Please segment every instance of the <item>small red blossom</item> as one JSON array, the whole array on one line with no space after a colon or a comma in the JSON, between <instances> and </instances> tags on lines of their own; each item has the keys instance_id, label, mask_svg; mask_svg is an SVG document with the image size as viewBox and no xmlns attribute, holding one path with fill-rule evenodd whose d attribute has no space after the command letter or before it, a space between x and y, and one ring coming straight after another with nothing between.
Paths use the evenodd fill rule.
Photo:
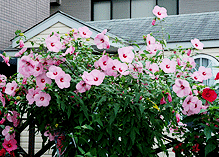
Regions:
<instances>
[{"instance_id":1,"label":"small red blossom","mask_svg":"<svg viewBox=\"0 0 219 157\"><path fill-rule=\"evenodd\" d=\"M192 151L196 152L200 151L199 147L198 149L199 145L198 143L193 146L191 147L193 148Z\"/></svg>"},{"instance_id":2,"label":"small red blossom","mask_svg":"<svg viewBox=\"0 0 219 157\"><path fill-rule=\"evenodd\" d=\"M210 102L213 102L217 97L217 93L213 90L209 88L205 88L202 93L202 97L206 100Z\"/></svg>"}]
</instances>

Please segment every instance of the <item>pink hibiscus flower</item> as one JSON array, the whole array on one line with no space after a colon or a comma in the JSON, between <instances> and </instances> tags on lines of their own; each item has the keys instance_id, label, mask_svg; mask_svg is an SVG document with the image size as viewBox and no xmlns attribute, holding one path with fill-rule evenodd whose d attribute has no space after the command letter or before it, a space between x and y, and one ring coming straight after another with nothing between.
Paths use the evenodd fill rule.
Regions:
<instances>
[{"instance_id":1,"label":"pink hibiscus flower","mask_svg":"<svg viewBox=\"0 0 219 157\"><path fill-rule=\"evenodd\" d=\"M193 39L192 38L191 42L194 47L199 50L202 50L204 46L205 45L198 40L200 39L195 39L197 38Z\"/></svg>"},{"instance_id":2,"label":"pink hibiscus flower","mask_svg":"<svg viewBox=\"0 0 219 157\"><path fill-rule=\"evenodd\" d=\"M10 153L12 151L17 149L17 144L16 146L17 142L15 139L12 139L8 141L5 139L4 138L4 143L2 143L2 145L6 150L6 151Z\"/></svg>"},{"instance_id":3,"label":"pink hibiscus flower","mask_svg":"<svg viewBox=\"0 0 219 157\"><path fill-rule=\"evenodd\" d=\"M15 138L15 132L14 128L10 126L6 126L4 130L2 131L2 135L5 136L5 140L9 141L10 140Z\"/></svg>"},{"instance_id":4,"label":"pink hibiscus flower","mask_svg":"<svg viewBox=\"0 0 219 157\"><path fill-rule=\"evenodd\" d=\"M125 63L118 62L118 64L116 66L116 70L122 75L127 75L131 72L128 71L128 65Z\"/></svg>"},{"instance_id":5,"label":"pink hibiscus flower","mask_svg":"<svg viewBox=\"0 0 219 157\"><path fill-rule=\"evenodd\" d=\"M109 56L105 55L103 55L99 60L94 63L96 68L99 67L103 70L105 71L107 68L108 63L112 62L112 60Z\"/></svg>"},{"instance_id":6,"label":"pink hibiscus flower","mask_svg":"<svg viewBox=\"0 0 219 157\"><path fill-rule=\"evenodd\" d=\"M51 96L48 94L44 92L40 91L39 93L34 96L34 101L36 101L36 106L40 107L43 106L45 107L48 106L51 99Z\"/></svg>"},{"instance_id":7,"label":"pink hibiscus flower","mask_svg":"<svg viewBox=\"0 0 219 157\"><path fill-rule=\"evenodd\" d=\"M34 70L32 74L32 75L36 77L40 75L44 72L44 68L42 63L41 62L37 62L36 60L34 67Z\"/></svg>"},{"instance_id":8,"label":"pink hibiscus flower","mask_svg":"<svg viewBox=\"0 0 219 157\"><path fill-rule=\"evenodd\" d=\"M206 80L211 78L212 77L212 73L211 68L205 68L204 66L200 66L198 70L198 71L200 75L202 80Z\"/></svg>"},{"instance_id":9,"label":"pink hibiscus flower","mask_svg":"<svg viewBox=\"0 0 219 157\"><path fill-rule=\"evenodd\" d=\"M50 37L50 35L46 38L45 43L46 41L46 45L49 51L57 52L61 51L59 50L62 49L62 43L60 42L60 38L58 36L54 35Z\"/></svg>"},{"instance_id":10,"label":"pink hibiscus flower","mask_svg":"<svg viewBox=\"0 0 219 157\"><path fill-rule=\"evenodd\" d=\"M32 89L28 89L28 94L27 92L26 99L28 100L28 104L31 104L29 105L34 104L32 103L36 100L34 100L34 96L40 92L41 90L42 89L38 88L34 90L34 88L30 88Z\"/></svg>"},{"instance_id":11,"label":"pink hibiscus flower","mask_svg":"<svg viewBox=\"0 0 219 157\"><path fill-rule=\"evenodd\" d=\"M155 6L152 12L154 12L152 13L160 19L164 19L163 18L167 17L167 10L163 7Z\"/></svg>"},{"instance_id":12,"label":"pink hibiscus flower","mask_svg":"<svg viewBox=\"0 0 219 157\"><path fill-rule=\"evenodd\" d=\"M55 77L55 81L59 88L61 89L70 87L71 76L69 74L65 74L65 73L66 72L62 71Z\"/></svg>"},{"instance_id":13,"label":"pink hibiscus flower","mask_svg":"<svg viewBox=\"0 0 219 157\"><path fill-rule=\"evenodd\" d=\"M119 57L122 62L124 62L131 63L133 61L135 54L134 56L133 49L135 49L131 46L127 47L119 48L118 51Z\"/></svg>"},{"instance_id":14,"label":"pink hibiscus flower","mask_svg":"<svg viewBox=\"0 0 219 157\"><path fill-rule=\"evenodd\" d=\"M107 32L106 28L102 33L97 34L97 35L94 39L94 43L96 44L98 49L109 49L110 46L109 39L105 34Z\"/></svg>"},{"instance_id":15,"label":"pink hibiscus flower","mask_svg":"<svg viewBox=\"0 0 219 157\"><path fill-rule=\"evenodd\" d=\"M58 74L64 71L59 67L53 65L49 67L49 72L46 73L46 75L48 78L55 79Z\"/></svg>"},{"instance_id":16,"label":"pink hibiscus flower","mask_svg":"<svg viewBox=\"0 0 219 157\"><path fill-rule=\"evenodd\" d=\"M175 83L173 86L173 91L178 95L176 96L181 97L188 96L190 94L191 90L190 86L188 81L180 79L177 79L176 78Z\"/></svg>"},{"instance_id":17,"label":"pink hibiscus flower","mask_svg":"<svg viewBox=\"0 0 219 157\"><path fill-rule=\"evenodd\" d=\"M148 34L146 38L147 45L151 45L156 43L156 39L154 37L149 34Z\"/></svg>"},{"instance_id":18,"label":"pink hibiscus flower","mask_svg":"<svg viewBox=\"0 0 219 157\"><path fill-rule=\"evenodd\" d=\"M83 27L78 28L78 31L81 37L84 38L91 38L89 37L93 34L92 33L89 29L89 28L85 26Z\"/></svg>"},{"instance_id":19,"label":"pink hibiscus flower","mask_svg":"<svg viewBox=\"0 0 219 157\"><path fill-rule=\"evenodd\" d=\"M25 56L21 57L21 58L19 62L19 71L23 76L28 78L29 77L33 74L35 65L35 61L34 61L29 57L31 56Z\"/></svg>"},{"instance_id":20,"label":"pink hibiscus flower","mask_svg":"<svg viewBox=\"0 0 219 157\"><path fill-rule=\"evenodd\" d=\"M190 75L195 81L203 82L201 81L203 81L203 77L201 76L200 72L196 71L194 73Z\"/></svg>"},{"instance_id":21,"label":"pink hibiscus flower","mask_svg":"<svg viewBox=\"0 0 219 157\"><path fill-rule=\"evenodd\" d=\"M102 72L98 70L95 69L93 70L89 73L85 71L82 76L83 80L88 84L90 85L94 85L99 86L103 81L105 77L105 74Z\"/></svg>"},{"instance_id":22,"label":"pink hibiscus flower","mask_svg":"<svg viewBox=\"0 0 219 157\"><path fill-rule=\"evenodd\" d=\"M9 122L13 122L13 124L16 128L20 123L20 119L19 118L20 114L16 111L9 111L6 116L6 117Z\"/></svg>"},{"instance_id":23,"label":"pink hibiscus flower","mask_svg":"<svg viewBox=\"0 0 219 157\"><path fill-rule=\"evenodd\" d=\"M87 84L86 82L82 80L82 81L79 82L76 86L76 88L79 93L83 93L89 90L90 90L91 86L92 85Z\"/></svg>"},{"instance_id":24,"label":"pink hibiscus flower","mask_svg":"<svg viewBox=\"0 0 219 157\"><path fill-rule=\"evenodd\" d=\"M156 55L157 51L160 51L158 55L162 54L162 50L163 50L162 46L159 42L155 42L157 43L151 44L146 46L146 49L152 56Z\"/></svg>"},{"instance_id":25,"label":"pink hibiscus flower","mask_svg":"<svg viewBox=\"0 0 219 157\"><path fill-rule=\"evenodd\" d=\"M12 83L7 83L5 91L5 93L11 96L14 96L16 94L17 84L15 81L12 81Z\"/></svg>"},{"instance_id":26,"label":"pink hibiscus flower","mask_svg":"<svg viewBox=\"0 0 219 157\"><path fill-rule=\"evenodd\" d=\"M46 84L50 84L51 86L52 80L46 76L46 73L42 73L42 74L36 77L36 84L40 89L44 89L46 86Z\"/></svg>"},{"instance_id":27,"label":"pink hibiscus flower","mask_svg":"<svg viewBox=\"0 0 219 157\"><path fill-rule=\"evenodd\" d=\"M176 70L176 62L174 61L172 61L168 58L164 58L162 62L160 64L160 68L166 73L174 73Z\"/></svg>"},{"instance_id":28,"label":"pink hibiscus flower","mask_svg":"<svg viewBox=\"0 0 219 157\"><path fill-rule=\"evenodd\" d=\"M106 75L117 77L118 74L116 69L117 65L121 63L121 62L116 59L111 61L107 64L106 74L108 74Z\"/></svg>"}]
</instances>

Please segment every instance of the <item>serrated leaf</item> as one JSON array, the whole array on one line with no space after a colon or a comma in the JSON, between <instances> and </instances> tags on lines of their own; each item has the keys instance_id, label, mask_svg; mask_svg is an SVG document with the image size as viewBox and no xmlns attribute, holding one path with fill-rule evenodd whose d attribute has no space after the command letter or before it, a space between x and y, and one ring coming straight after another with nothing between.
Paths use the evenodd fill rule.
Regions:
<instances>
[{"instance_id":1,"label":"serrated leaf","mask_svg":"<svg viewBox=\"0 0 219 157\"><path fill-rule=\"evenodd\" d=\"M206 155L213 151L216 147L216 145L211 143L207 144L207 146L205 148L205 156L208 156Z\"/></svg>"}]
</instances>

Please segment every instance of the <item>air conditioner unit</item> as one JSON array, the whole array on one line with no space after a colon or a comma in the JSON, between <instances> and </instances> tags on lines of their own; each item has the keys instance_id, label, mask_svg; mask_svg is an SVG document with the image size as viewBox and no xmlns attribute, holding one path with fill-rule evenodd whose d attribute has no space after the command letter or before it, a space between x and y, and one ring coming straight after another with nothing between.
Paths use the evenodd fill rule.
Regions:
<instances>
[{"instance_id":1,"label":"air conditioner unit","mask_svg":"<svg viewBox=\"0 0 219 157\"><path fill-rule=\"evenodd\" d=\"M57 5L61 5L61 0L50 0L50 5L55 5L53 6Z\"/></svg>"}]
</instances>

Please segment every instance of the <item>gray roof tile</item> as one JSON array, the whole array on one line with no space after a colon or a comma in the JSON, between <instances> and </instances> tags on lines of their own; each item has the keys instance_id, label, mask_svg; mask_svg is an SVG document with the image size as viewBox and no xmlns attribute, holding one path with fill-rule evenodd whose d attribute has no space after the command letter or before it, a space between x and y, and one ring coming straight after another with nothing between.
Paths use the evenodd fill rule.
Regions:
<instances>
[{"instance_id":1,"label":"gray roof tile","mask_svg":"<svg viewBox=\"0 0 219 157\"><path fill-rule=\"evenodd\" d=\"M180 42L189 41L192 39L197 38L201 41L208 40L219 40L219 12L209 12L207 13L186 14L180 15L176 15L168 16L163 24L163 26L168 33L170 34L170 38L167 42ZM95 27L102 29L107 29L109 33L111 33L126 40L136 41L139 44L143 42L143 35L146 35L152 32L157 37L162 36L162 32L156 32L160 30L161 26L152 26L151 23L154 17L146 17L148 18L143 18L121 19L101 21L91 21L87 23Z\"/></svg>"}]
</instances>

